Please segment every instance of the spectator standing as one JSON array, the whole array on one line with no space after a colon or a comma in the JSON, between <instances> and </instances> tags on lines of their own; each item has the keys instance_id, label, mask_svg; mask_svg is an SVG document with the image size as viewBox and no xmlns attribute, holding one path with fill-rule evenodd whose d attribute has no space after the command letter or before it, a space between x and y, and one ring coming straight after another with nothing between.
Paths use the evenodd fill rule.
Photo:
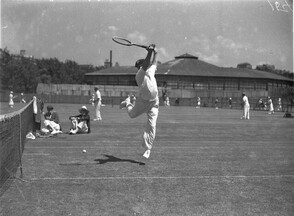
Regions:
<instances>
[{"instance_id":1,"label":"spectator standing","mask_svg":"<svg viewBox=\"0 0 294 216\"><path fill-rule=\"evenodd\" d=\"M20 103L26 103L25 99L24 98L24 94L22 92L20 98Z\"/></svg>"},{"instance_id":2,"label":"spectator standing","mask_svg":"<svg viewBox=\"0 0 294 216\"><path fill-rule=\"evenodd\" d=\"M240 118L243 119L249 120L250 118L250 113L249 115L250 110L250 106L249 102L248 97L247 97L245 92L243 92L242 95L242 102L243 112L243 116Z\"/></svg>"},{"instance_id":3,"label":"spectator standing","mask_svg":"<svg viewBox=\"0 0 294 216\"><path fill-rule=\"evenodd\" d=\"M102 102L101 94L98 87L96 87L94 88L95 92L95 116L94 121L97 121L102 120L100 109L101 109L101 100Z\"/></svg>"},{"instance_id":4,"label":"spectator standing","mask_svg":"<svg viewBox=\"0 0 294 216\"><path fill-rule=\"evenodd\" d=\"M232 98L230 96L229 101L229 108L232 109Z\"/></svg>"},{"instance_id":5,"label":"spectator standing","mask_svg":"<svg viewBox=\"0 0 294 216\"><path fill-rule=\"evenodd\" d=\"M219 103L218 96L215 100L215 109L218 109L218 101Z\"/></svg>"},{"instance_id":6,"label":"spectator standing","mask_svg":"<svg viewBox=\"0 0 294 216\"><path fill-rule=\"evenodd\" d=\"M10 91L9 98L9 105L12 109L14 105L14 98L18 97L13 95L13 91Z\"/></svg>"},{"instance_id":7,"label":"spectator standing","mask_svg":"<svg viewBox=\"0 0 294 216\"><path fill-rule=\"evenodd\" d=\"M38 98L35 95L33 98L34 121L33 130L34 135L36 135L40 133L41 127L41 114L45 114L43 112L44 104L43 100Z\"/></svg>"},{"instance_id":8,"label":"spectator standing","mask_svg":"<svg viewBox=\"0 0 294 216\"><path fill-rule=\"evenodd\" d=\"M199 97L197 97L197 103L196 108L200 108L201 104L201 98Z\"/></svg>"},{"instance_id":9,"label":"spectator standing","mask_svg":"<svg viewBox=\"0 0 294 216\"><path fill-rule=\"evenodd\" d=\"M282 99L280 98L278 98L278 105L277 109L278 111L282 111Z\"/></svg>"},{"instance_id":10,"label":"spectator standing","mask_svg":"<svg viewBox=\"0 0 294 216\"><path fill-rule=\"evenodd\" d=\"M269 111L268 114L274 114L274 109L273 102L271 98L271 97L268 96L268 103L267 101Z\"/></svg>"}]
</instances>

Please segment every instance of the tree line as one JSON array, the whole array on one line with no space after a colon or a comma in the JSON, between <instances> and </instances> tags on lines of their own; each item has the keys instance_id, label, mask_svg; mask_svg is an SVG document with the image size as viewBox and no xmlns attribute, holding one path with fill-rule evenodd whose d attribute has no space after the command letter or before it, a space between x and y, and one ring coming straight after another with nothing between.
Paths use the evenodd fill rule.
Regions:
<instances>
[{"instance_id":1,"label":"tree line","mask_svg":"<svg viewBox=\"0 0 294 216\"><path fill-rule=\"evenodd\" d=\"M12 54L6 49L0 49L0 59L1 71L0 69L1 89L4 90L12 90L16 92L35 93L38 83L53 84L60 84L64 83L69 84L87 84L84 75L87 73L103 69L105 66L96 67L89 65L80 65L75 62L71 60L67 60L64 62L59 61L57 58L39 59Z\"/></svg>"},{"instance_id":2,"label":"tree line","mask_svg":"<svg viewBox=\"0 0 294 216\"><path fill-rule=\"evenodd\" d=\"M255 69L257 70L264 71L281 75L288 78L293 79L294 77L294 73L286 70L277 69L276 70L274 65L267 64L263 64L261 65L257 65ZM237 65L237 68L243 68L252 69L252 65L249 63L241 63Z\"/></svg>"}]
</instances>

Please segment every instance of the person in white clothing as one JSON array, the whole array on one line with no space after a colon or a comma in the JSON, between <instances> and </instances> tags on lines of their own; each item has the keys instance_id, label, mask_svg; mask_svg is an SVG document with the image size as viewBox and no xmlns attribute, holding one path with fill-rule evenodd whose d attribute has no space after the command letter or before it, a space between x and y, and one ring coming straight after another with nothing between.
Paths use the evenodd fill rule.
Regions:
<instances>
[{"instance_id":1,"label":"person in white clothing","mask_svg":"<svg viewBox=\"0 0 294 216\"><path fill-rule=\"evenodd\" d=\"M128 114L131 118L135 118L144 113L148 114L147 115L147 123L146 123L143 135L143 146L145 150L143 156L148 159L155 139L156 129L157 120L159 111L159 103L157 82L155 78L155 73L157 69L157 53L155 49L155 45L151 44L147 49L147 55L145 59L141 59L137 61L135 65L138 69L138 71L135 78L139 88L135 105L132 103L129 96L121 103L120 108L126 108ZM153 57L151 61L151 59L153 53Z\"/></svg>"},{"instance_id":2,"label":"person in white clothing","mask_svg":"<svg viewBox=\"0 0 294 216\"><path fill-rule=\"evenodd\" d=\"M271 97L268 96L268 102L269 110L268 114L274 114L274 109L273 102L271 98Z\"/></svg>"},{"instance_id":3,"label":"person in white clothing","mask_svg":"<svg viewBox=\"0 0 294 216\"><path fill-rule=\"evenodd\" d=\"M278 98L278 105L277 109L278 111L282 111L282 99L280 98Z\"/></svg>"},{"instance_id":4,"label":"person in white clothing","mask_svg":"<svg viewBox=\"0 0 294 216\"><path fill-rule=\"evenodd\" d=\"M102 120L100 109L101 107L101 103L102 99L101 98L101 94L99 90L100 89L96 87L94 88L95 92L95 115L96 115L94 119L94 121L97 121Z\"/></svg>"},{"instance_id":5,"label":"person in white clothing","mask_svg":"<svg viewBox=\"0 0 294 216\"><path fill-rule=\"evenodd\" d=\"M200 97L197 97L197 103L196 108L200 108L201 102L201 101Z\"/></svg>"},{"instance_id":6,"label":"person in white clothing","mask_svg":"<svg viewBox=\"0 0 294 216\"><path fill-rule=\"evenodd\" d=\"M12 109L14 105L14 100L13 102L14 98L18 97L13 95L13 91L10 91L9 98L9 105Z\"/></svg>"},{"instance_id":7,"label":"person in white clothing","mask_svg":"<svg viewBox=\"0 0 294 216\"><path fill-rule=\"evenodd\" d=\"M250 116L249 111L250 113L250 106L249 102L248 97L247 97L245 92L243 92L242 95L242 101L243 113L243 117L242 115L241 119L245 119L249 120Z\"/></svg>"},{"instance_id":8,"label":"person in white clothing","mask_svg":"<svg viewBox=\"0 0 294 216\"><path fill-rule=\"evenodd\" d=\"M24 98L24 94L22 92L20 98L20 103L26 103L26 100Z\"/></svg>"}]
</instances>

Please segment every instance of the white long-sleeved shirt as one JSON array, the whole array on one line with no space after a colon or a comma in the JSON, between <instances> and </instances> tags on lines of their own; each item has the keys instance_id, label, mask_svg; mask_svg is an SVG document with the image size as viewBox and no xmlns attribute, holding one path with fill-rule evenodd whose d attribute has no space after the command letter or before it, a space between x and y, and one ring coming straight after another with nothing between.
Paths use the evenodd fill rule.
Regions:
<instances>
[{"instance_id":1,"label":"white long-sleeved shirt","mask_svg":"<svg viewBox=\"0 0 294 216\"><path fill-rule=\"evenodd\" d=\"M248 99L249 98L245 95L244 94L243 99L244 107L246 107L250 106Z\"/></svg>"}]
</instances>

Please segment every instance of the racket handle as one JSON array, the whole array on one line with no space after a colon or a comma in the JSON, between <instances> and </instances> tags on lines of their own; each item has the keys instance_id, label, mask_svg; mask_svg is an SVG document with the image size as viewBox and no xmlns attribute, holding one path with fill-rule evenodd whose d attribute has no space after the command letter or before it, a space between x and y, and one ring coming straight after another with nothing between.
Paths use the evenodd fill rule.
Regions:
<instances>
[{"instance_id":1,"label":"racket handle","mask_svg":"<svg viewBox=\"0 0 294 216\"><path fill-rule=\"evenodd\" d=\"M136 44L131 44L134 46L135 46L147 49L148 47L148 46Z\"/></svg>"}]
</instances>

